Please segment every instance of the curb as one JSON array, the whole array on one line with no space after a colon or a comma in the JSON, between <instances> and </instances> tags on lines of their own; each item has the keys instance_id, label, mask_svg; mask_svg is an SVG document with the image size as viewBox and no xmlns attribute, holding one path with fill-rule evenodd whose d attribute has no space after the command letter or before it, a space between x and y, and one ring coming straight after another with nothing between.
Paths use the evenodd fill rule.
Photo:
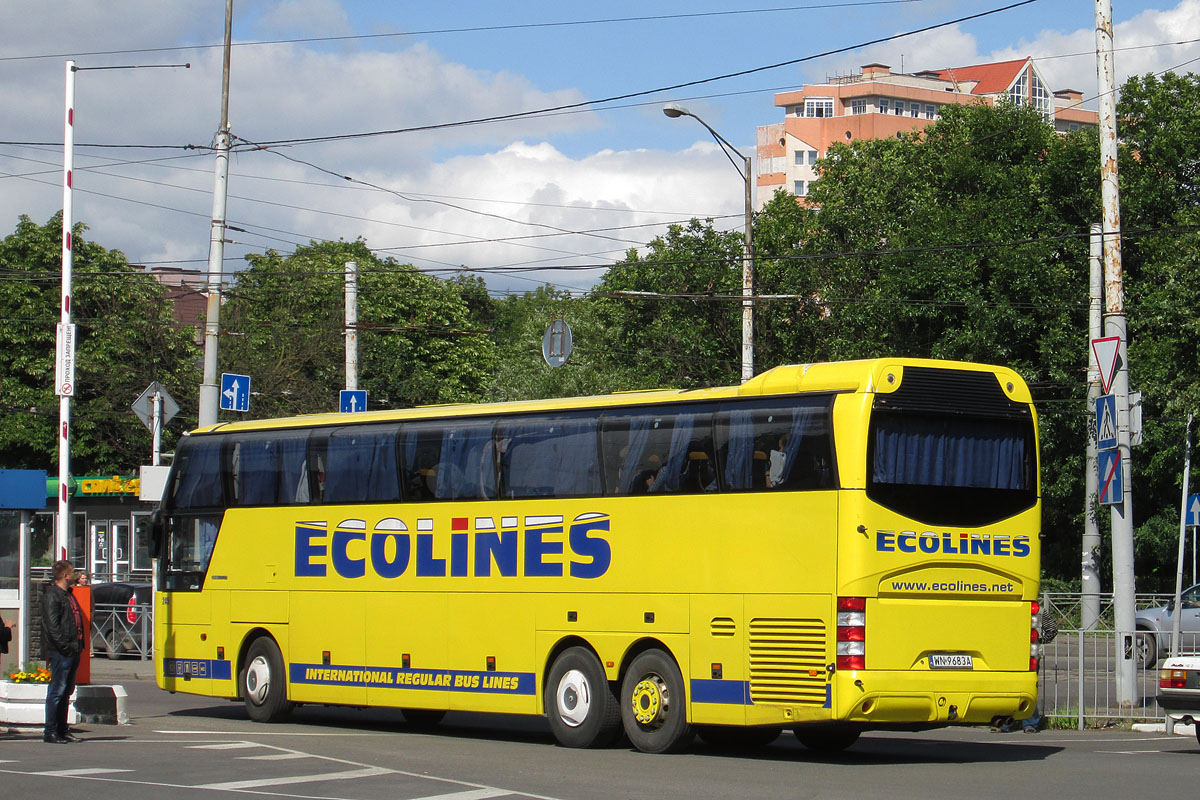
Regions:
<instances>
[{"instance_id":1,"label":"curb","mask_svg":"<svg viewBox=\"0 0 1200 800\"><path fill-rule=\"evenodd\" d=\"M1166 731L1166 723L1133 723L1132 729L1139 732L1164 734ZM1196 736L1196 726L1192 724L1187 724L1176 721L1173 732L1176 735L1191 737Z\"/></svg>"}]
</instances>

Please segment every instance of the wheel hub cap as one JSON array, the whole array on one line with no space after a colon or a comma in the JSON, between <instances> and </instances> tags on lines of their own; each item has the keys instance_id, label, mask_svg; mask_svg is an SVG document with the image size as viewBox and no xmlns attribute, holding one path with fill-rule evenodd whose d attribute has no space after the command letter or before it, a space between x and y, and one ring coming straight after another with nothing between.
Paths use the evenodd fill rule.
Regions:
<instances>
[{"instance_id":1,"label":"wheel hub cap","mask_svg":"<svg viewBox=\"0 0 1200 800\"><path fill-rule=\"evenodd\" d=\"M270 670L265 658L260 657L254 659L247 668L246 681L246 690L249 698L255 705L260 705L264 702L270 687Z\"/></svg>"},{"instance_id":2,"label":"wheel hub cap","mask_svg":"<svg viewBox=\"0 0 1200 800\"><path fill-rule=\"evenodd\" d=\"M655 675L648 676L639 682L634 688L631 699L635 718L640 725L661 725L669 704L665 685L660 678Z\"/></svg>"},{"instance_id":3,"label":"wheel hub cap","mask_svg":"<svg viewBox=\"0 0 1200 800\"><path fill-rule=\"evenodd\" d=\"M590 708L590 686L584 674L577 670L570 670L563 675L559 682L556 692L556 710L562 722L571 727L577 727L586 721Z\"/></svg>"}]
</instances>

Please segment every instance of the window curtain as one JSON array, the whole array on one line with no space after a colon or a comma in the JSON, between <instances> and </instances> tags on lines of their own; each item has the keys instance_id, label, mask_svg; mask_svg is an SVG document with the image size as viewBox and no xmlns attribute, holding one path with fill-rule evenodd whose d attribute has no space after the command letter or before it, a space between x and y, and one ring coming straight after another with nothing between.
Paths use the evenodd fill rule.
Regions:
<instances>
[{"instance_id":1,"label":"window curtain","mask_svg":"<svg viewBox=\"0 0 1200 800\"><path fill-rule=\"evenodd\" d=\"M873 480L878 483L1022 490L1027 489L1026 439L1010 425L975 421L958 425L940 420L906 417L902 419L881 421L876 427Z\"/></svg>"},{"instance_id":2,"label":"window curtain","mask_svg":"<svg viewBox=\"0 0 1200 800\"><path fill-rule=\"evenodd\" d=\"M438 499L475 498L493 498L496 493L496 482L491 424L466 426L448 429L443 435L441 461L438 466L436 495Z\"/></svg>"},{"instance_id":3,"label":"window curtain","mask_svg":"<svg viewBox=\"0 0 1200 800\"><path fill-rule=\"evenodd\" d=\"M674 417L669 453L664 466L649 489L650 493L665 492L677 492L680 488L682 473L688 457L688 448L692 438L692 432L695 426L696 414L679 414Z\"/></svg>"},{"instance_id":4,"label":"window curtain","mask_svg":"<svg viewBox=\"0 0 1200 800\"><path fill-rule=\"evenodd\" d=\"M752 488L753 480L754 427L752 413L746 410L734 410L729 413L728 449L725 458L724 472L726 485L731 489L740 490L748 490Z\"/></svg>"},{"instance_id":5,"label":"window curtain","mask_svg":"<svg viewBox=\"0 0 1200 800\"><path fill-rule=\"evenodd\" d=\"M375 502L399 500L395 440L395 433L391 431L369 431L343 429L332 432L328 438L327 461L324 495L324 502Z\"/></svg>"},{"instance_id":6,"label":"window curtain","mask_svg":"<svg viewBox=\"0 0 1200 800\"><path fill-rule=\"evenodd\" d=\"M650 428L654 418L647 416L631 416L625 418L629 426L629 436L624 460L619 473L618 481L620 488L620 493L626 495L638 493L641 488L635 485L641 470L641 466L649 439Z\"/></svg>"},{"instance_id":7,"label":"window curtain","mask_svg":"<svg viewBox=\"0 0 1200 800\"><path fill-rule=\"evenodd\" d=\"M798 406L793 409L793 420L789 432L789 439L784 449L785 459L780 481L780 485L786 486L797 461L796 457L803 444L806 433L817 413L817 409L810 406Z\"/></svg>"}]
</instances>

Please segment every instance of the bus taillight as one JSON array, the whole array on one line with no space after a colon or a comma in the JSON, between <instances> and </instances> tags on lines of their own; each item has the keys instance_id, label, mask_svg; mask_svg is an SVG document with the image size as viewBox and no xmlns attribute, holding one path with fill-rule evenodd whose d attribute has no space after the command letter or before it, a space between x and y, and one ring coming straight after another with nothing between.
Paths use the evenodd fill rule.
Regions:
<instances>
[{"instance_id":1,"label":"bus taillight","mask_svg":"<svg viewBox=\"0 0 1200 800\"><path fill-rule=\"evenodd\" d=\"M1041 653L1040 636L1040 608L1039 604L1036 600L1031 602L1031 624L1030 647L1030 655L1029 670L1036 672L1039 667Z\"/></svg>"},{"instance_id":2,"label":"bus taillight","mask_svg":"<svg viewBox=\"0 0 1200 800\"><path fill-rule=\"evenodd\" d=\"M865 612L866 600L862 597L839 597L837 603L837 644L836 667L840 670L858 670L865 669Z\"/></svg>"}]
</instances>

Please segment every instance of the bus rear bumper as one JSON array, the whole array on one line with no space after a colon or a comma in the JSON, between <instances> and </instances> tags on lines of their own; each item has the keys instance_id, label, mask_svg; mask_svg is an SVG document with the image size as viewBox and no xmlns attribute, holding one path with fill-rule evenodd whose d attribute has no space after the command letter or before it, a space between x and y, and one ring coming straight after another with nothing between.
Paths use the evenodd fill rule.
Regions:
<instances>
[{"instance_id":1,"label":"bus rear bumper","mask_svg":"<svg viewBox=\"0 0 1200 800\"><path fill-rule=\"evenodd\" d=\"M1021 719L1032 715L1036 706L1036 673L999 673L952 675L948 673L923 673L915 676L909 673L860 671L838 674L834 694L834 719L848 722L884 724L909 723L954 724L986 724L999 715Z\"/></svg>"}]
</instances>

